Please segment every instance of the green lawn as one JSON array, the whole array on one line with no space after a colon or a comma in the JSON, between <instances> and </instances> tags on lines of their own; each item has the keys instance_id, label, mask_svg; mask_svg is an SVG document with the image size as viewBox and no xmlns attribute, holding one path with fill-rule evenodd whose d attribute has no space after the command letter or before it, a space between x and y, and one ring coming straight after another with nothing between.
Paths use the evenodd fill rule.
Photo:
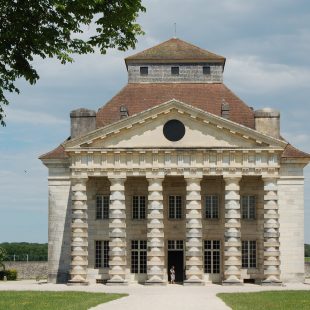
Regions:
<instances>
[{"instance_id":1,"label":"green lawn","mask_svg":"<svg viewBox=\"0 0 310 310\"><path fill-rule=\"evenodd\" d=\"M99 304L107 302L126 296L125 294L90 293L82 292L53 292L19 291L0 291L0 309L11 310L54 310L58 309L65 310L86 310Z\"/></svg>"},{"instance_id":2,"label":"green lawn","mask_svg":"<svg viewBox=\"0 0 310 310\"><path fill-rule=\"evenodd\" d=\"M284 310L288 309L293 310L297 310L310 309L310 291L266 291L268 292L246 293L221 293L217 294L224 302L234 310Z\"/></svg>"},{"instance_id":3,"label":"green lawn","mask_svg":"<svg viewBox=\"0 0 310 310\"><path fill-rule=\"evenodd\" d=\"M305 257L305 262L310 262L310 257Z\"/></svg>"}]
</instances>

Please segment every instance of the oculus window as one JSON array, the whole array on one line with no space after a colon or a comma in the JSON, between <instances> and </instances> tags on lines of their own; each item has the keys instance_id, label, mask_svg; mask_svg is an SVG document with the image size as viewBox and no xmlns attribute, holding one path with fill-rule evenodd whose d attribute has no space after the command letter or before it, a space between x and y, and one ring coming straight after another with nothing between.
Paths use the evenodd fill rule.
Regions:
<instances>
[{"instance_id":1,"label":"oculus window","mask_svg":"<svg viewBox=\"0 0 310 310\"><path fill-rule=\"evenodd\" d=\"M166 122L163 128L163 133L166 139L167 139L170 141L175 142L180 140L184 137L185 133L185 127L183 123L181 121L173 119Z\"/></svg>"}]
</instances>

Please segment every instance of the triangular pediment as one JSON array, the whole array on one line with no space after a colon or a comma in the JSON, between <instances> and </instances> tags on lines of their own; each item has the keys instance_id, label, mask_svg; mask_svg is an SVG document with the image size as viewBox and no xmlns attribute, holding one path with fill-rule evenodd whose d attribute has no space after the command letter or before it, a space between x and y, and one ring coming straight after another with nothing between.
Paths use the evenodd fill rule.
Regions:
<instances>
[{"instance_id":1,"label":"triangular pediment","mask_svg":"<svg viewBox=\"0 0 310 310\"><path fill-rule=\"evenodd\" d=\"M232 148L240 149L259 148L273 148L282 149L287 145L283 141L268 136L223 118L176 100L171 100L148 110L121 120L111 125L98 129L83 136L69 141L64 144L65 150L80 148L80 149L89 148L93 149L115 148L119 149L126 148L131 148L135 149L144 148ZM184 137L177 141L169 141L163 133L164 125L170 120L177 120L184 124L185 132Z\"/></svg>"}]
</instances>

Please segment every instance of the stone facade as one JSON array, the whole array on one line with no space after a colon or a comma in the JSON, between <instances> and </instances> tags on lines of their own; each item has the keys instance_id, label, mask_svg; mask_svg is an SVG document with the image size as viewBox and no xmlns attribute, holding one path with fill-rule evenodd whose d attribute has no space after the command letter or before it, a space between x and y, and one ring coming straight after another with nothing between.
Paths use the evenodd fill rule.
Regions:
<instances>
[{"instance_id":1,"label":"stone facade","mask_svg":"<svg viewBox=\"0 0 310 310\"><path fill-rule=\"evenodd\" d=\"M250 128L230 120L236 105L240 108L244 104L225 97L212 113L173 98L128 117L120 113L124 107L114 107L110 105L110 109L119 109L120 121L84 133L85 128L94 128L94 113L89 110L91 124L87 125L87 118L82 118L80 132L77 118L73 119L76 135L62 144L54 153L40 157L49 170L49 281L77 284L100 281L112 285L125 285L137 282L149 285L165 285L169 279L169 270L174 265L176 269L176 280L188 285L201 285L212 282L228 285L242 285L246 280L267 285L277 285L283 282L301 282L304 278L303 235L304 223L303 190L304 186L303 169L310 157L294 149L298 156L283 157L289 143L280 138L279 112L267 108L255 114L256 129ZM215 64L208 60L209 53L185 53L186 61L182 62L179 58L171 64L175 39L170 44L169 60L158 63L141 59L136 64L134 58L127 62L129 83L136 83L143 87L144 83L206 83L221 83L225 59L219 58L219 63ZM171 120L183 129L181 136L178 128L167 129L167 125ZM171 74L171 66L179 66L180 70L177 76ZM148 75L140 75L140 66L148 66ZM211 64L210 75L204 75L202 68ZM204 63L187 57L205 57ZM182 43L178 42L177 53Z\"/></svg>"}]
</instances>

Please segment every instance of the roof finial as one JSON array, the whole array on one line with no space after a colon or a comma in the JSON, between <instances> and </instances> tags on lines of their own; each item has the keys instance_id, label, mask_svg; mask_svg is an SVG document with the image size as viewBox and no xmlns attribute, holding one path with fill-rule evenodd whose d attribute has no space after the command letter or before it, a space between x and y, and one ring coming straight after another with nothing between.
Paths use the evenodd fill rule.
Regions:
<instances>
[{"instance_id":1,"label":"roof finial","mask_svg":"<svg viewBox=\"0 0 310 310\"><path fill-rule=\"evenodd\" d=\"M176 23L174 23L174 38L176 39L177 38L176 33L177 29L176 31Z\"/></svg>"}]
</instances>

